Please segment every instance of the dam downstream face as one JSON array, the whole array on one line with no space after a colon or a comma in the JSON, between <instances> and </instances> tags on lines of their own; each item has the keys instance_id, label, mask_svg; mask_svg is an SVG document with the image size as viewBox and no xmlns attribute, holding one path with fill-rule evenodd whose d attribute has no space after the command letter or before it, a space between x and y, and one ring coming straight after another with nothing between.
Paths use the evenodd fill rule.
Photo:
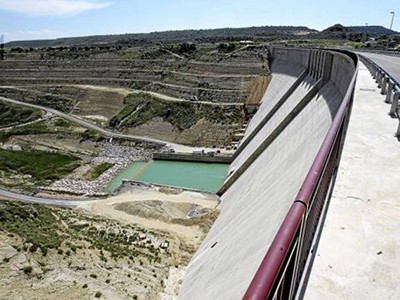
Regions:
<instances>
[{"instance_id":1,"label":"dam downstream face","mask_svg":"<svg viewBox=\"0 0 400 300\"><path fill-rule=\"evenodd\" d=\"M229 165L228 164L212 163L200 163L173 161L168 161L156 160L158 161L142 162L135 162L122 172L111 182L107 188L107 192L115 192L122 184L123 180L133 180L164 185L186 188L215 193L219 190L225 180Z\"/></svg>"}]
</instances>

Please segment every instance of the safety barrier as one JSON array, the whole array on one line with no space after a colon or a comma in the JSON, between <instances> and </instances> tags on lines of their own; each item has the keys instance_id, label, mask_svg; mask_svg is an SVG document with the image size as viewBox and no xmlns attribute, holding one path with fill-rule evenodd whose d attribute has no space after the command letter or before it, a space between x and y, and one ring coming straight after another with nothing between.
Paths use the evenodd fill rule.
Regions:
<instances>
[{"instance_id":1,"label":"safety barrier","mask_svg":"<svg viewBox=\"0 0 400 300\"><path fill-rule=\"evenodd\" d=\"M326 213L334 184L351 110L357 74L358 58L354 53L345 51L338 51L349 56L354 62L354 73L343 100L326 137L311 167L301 188L270 247L245 294L243 299L291 299L300 298L305 288L311 265L315 255L315 251Z\"/></svg>"},{"instance_id":2,"label":"safety barrier","mask_svg":"<svg viewBox=\"0 0 400 300\"><path fill-rule=\"evenodd\" d=\"M395 80L391 75L382 68L375 63L370 59L360 54L360 59L366 66L369 70L376 81L378 86L381 90L381 94L386 95L385 102L391 105L389 113L391 117L399 119L399 124L396 133L396 137L400 138L400 87L400 83Z\"/></svg>"}]
</instances>

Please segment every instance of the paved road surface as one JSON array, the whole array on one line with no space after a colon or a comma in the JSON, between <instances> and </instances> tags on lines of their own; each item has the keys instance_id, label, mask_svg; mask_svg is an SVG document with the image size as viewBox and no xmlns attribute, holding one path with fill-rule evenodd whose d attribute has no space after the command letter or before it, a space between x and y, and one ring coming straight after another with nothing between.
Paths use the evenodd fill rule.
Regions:
<instances>
[{"instance_id":1,"label":"paved road surface","mask_svg":"<svg viewBox=\"0 0 400 300\"><path fill-rule=\"evenodd\" d=\"M64 200L58 199L59 200L31 196L17 193L0 189L0 197L3 197L7 199L16 200L22 202L31 203L35 203L44 205L48 205L60 207L71 208L75 208L79 206L80 205L90 203L97 200L87 201L88 200L83 201L73 200L62 199Z\"/></svg>"},{"instance_id":2,"label":"paved road surface","mask_svg":"<svg viewBox=\"0 0 400 300\"><path fill-rule=\"evenodd\" d=\"M400 57L392 56L381 54L358 52L359 55L364 56L368 58L387 72L391 76L400 84Z\"/></svg>"}]
</instances>

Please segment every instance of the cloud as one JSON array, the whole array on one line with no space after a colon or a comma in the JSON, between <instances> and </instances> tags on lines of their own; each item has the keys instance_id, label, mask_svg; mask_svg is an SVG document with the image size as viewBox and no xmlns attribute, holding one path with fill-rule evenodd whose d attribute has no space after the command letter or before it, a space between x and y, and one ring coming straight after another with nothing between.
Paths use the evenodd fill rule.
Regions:
<instances>
[{"instance_id":1,"label":"cloud","mask_svg":"<svg viewBox=\"0 0 400 300\"><path fill-rule=\"evenodd\" d=\"M15 12L22 13L35 16L74 16L86 11L104 8L109 6L111 3L95 0L0 0L0 10L3 10Z\"/></svg>"}]
</instances>

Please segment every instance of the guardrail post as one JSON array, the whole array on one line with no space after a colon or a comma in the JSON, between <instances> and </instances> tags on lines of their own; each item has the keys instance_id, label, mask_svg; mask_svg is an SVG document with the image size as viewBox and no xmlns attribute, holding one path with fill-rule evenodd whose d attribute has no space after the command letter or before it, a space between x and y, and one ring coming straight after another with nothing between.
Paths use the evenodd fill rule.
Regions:
<instances>
[{"instance_id":1,"label":"guardrail post","mask_svg":"<svg viewBox=\"0 0 400 300\"><path fill-rule=\"evenodd\" d=\"M376 71L377 71L375 66L368 62L368 68L373 77L376 78L374 77L376 73Z\"/></svg>"},{"instance_id":2,"label":"guardrail post","mask_svg":"<svg viewBox=\"0 0 400 300\"><path fill-rule=\"evenodd\" d=\"M392 117L397 117L397 112L398 104L400 96L400 92L398 91L397 91L395 92L394 93L391 108L389 114Z\"/></svg>"},{"instance_id":3,"label":"guardrail post","mask_svg":"<svg viewBox=\"0 0 400 300\"><path fill-rule=\"evenodd\" d=\"M395 136L398 138L400 138L400 121L399 119L399 123Z\"/></svg>"},{"instance_id":4,"label":"guardrail post","mask_svg":"<svg viewBox=\"0 0 400 300\"><path fill-rule=\"evenodd\" d=\"M394 87L395 89L395 83L393 81L389 80L388 85L386 97L385 102L390 104L391 102L392 104L392 99L395 92Z\"/></svg>"},{"instance_id":5,"label":"guardrail post","mask_svg":"<svg viewBox=\"0 0 400 300\"><path fill-rule=\"evenodd\" d=\"M388 90L388 85L389 79L388 77L384 75L382 79L381 89L381 93L382 95L386 95Z\"/></svg>"},{"instance_id":6,"label":"guardrail post","mask_svg":"<svg viewBox=\"0 0 400 300\"><path fill-rule=\"evenodd\" d=\"M378 84L378 88L381 88L382 86L382 82L384 74L383 73L380 69L378 72L377 82Z\"/></svg>"}]
</instances>

